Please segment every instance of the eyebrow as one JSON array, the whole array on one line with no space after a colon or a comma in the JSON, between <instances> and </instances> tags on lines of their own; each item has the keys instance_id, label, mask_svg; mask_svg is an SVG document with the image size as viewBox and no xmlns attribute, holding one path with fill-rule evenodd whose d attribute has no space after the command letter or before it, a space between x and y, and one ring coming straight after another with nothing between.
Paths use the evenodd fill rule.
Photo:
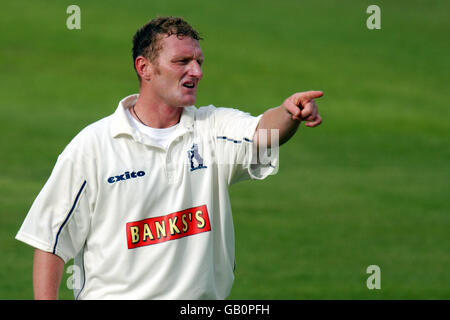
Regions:
<instances>
[{"instance_id":1,"label":"eyebrow","mask_svg":"<svg viewBox=\"0 0 450 320\"><path fill-rule=\"evenodd\" d=\"M173 57L172 60L179 60L190 59L194 59L194 56L189 54L183 55L185 54L181 54ZM205 58L204 59L204 55L200 55L194 60L199 60L203 62Z\"/></svg>"}]
</instances>

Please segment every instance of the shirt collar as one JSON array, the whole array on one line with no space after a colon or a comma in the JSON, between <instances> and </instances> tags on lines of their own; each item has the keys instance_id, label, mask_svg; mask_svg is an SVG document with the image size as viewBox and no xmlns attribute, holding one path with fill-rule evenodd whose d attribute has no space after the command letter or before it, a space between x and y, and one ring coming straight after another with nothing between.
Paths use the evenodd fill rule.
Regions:
<instances>
[{"instance_id":1,"label":"shirt collar","mask_svg":"<svg viewBox=\"0 0 450 320\"><path fill-rule=\"evenodd\" d=\"M139 132L135 129L128 118L126 114L126 110L134 105L137 101L139 94L133 94L124 98L120 101L118 106L115 112L112 116L112 120L110 128L111 136L114 138L122 134L128 135L132 136L135 140L141 140ZM180 135L193 130L194 122L194 118L195 106L190 106L188 107L184 107L181 115L179 125L184 130L180 132Z\"/></svg>"}]
</instances>

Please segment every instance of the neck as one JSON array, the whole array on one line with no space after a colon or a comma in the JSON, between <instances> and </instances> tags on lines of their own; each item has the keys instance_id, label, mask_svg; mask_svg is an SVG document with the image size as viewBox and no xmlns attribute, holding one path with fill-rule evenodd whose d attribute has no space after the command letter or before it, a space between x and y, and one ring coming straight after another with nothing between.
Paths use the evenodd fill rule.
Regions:
<instances>
[{"instance_id":1,"label":"neck","mask_svg":"<svg viewBox=\"0 0 450 320\"><path fill-rule=\"evenodd\" d=\"M175 107L169 106L163 103L159 103L155 102L155 99L152 99L141 92L133 109L131 113L136 120L141 121L144 125L155 128L167 128L175 125L179 122L183 108L181 107Z\"/></svg>"}]
</instances>

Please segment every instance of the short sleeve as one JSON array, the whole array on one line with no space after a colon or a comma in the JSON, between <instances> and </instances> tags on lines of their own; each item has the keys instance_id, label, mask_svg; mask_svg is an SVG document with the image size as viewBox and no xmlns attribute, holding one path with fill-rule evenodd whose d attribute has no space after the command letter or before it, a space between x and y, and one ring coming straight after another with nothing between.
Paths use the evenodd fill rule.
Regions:
<instances>
[{"instance_id":1,"label":"short sleeve","mask_svg":"<svg viewBox=\"0 0 450 320\"><path fill-rule=\"evenodd\" d=\"M35 200L22 225L15 238L38 249L56 254L66 262L75 256L81 249L86 239L90 223L90 208L87 195L88 183L86 176L83 172L82 166L75 164L72 160L67 157L60 155L48 180Z\"/></svg>"},{"instance_id":2,"label":"short sleeve","mask_svg":"<svg viewBox=\"0 0 450 320\"><path fill-rule=\"evenodd\" d=\"M272 174L276 174L278 169L278 152L267 153L262 157L257 156L258 152L256 146L253 142L253 137L262 114L256 117L252 116L248 113L236 109L226 108L216 108L214 118L217 160L228 180L229 185L243 180L252 179L256 179L261 180Z\"/></svg>"}]
</instances>

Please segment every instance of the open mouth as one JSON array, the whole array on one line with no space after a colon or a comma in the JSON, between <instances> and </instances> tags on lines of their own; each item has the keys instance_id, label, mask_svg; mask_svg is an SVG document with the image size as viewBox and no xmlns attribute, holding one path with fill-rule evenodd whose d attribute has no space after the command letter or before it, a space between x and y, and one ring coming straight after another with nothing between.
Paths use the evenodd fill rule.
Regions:
<instances>
[{"instance_id":1,"label":"open mouth","mask_svg":"<svg viewBox=\"0 0 450 320\"><path fill-rule=\"evenodd\" d=\"M182 85L185 87L191 89L195 88L195 82L186 82Z\"/></svg>"}]
</instances>

